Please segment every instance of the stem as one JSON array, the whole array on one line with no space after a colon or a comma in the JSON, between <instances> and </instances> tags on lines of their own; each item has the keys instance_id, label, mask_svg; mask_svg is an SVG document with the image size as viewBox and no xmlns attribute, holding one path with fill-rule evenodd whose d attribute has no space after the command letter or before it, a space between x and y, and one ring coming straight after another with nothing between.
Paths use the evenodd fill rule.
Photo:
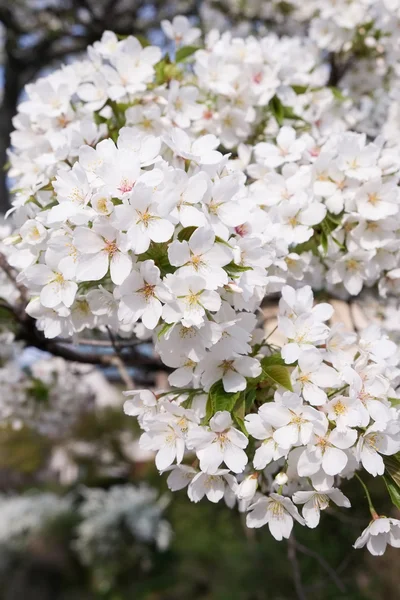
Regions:
<instances>
[{"instance_id":1,"label":"stem","mask_svg":"<svg viewBox=\"0 0 400 600\"><path fill-rule=\"evenodd\" d=\"M348 386L348 384L346 384L346 385L339 389L338 390L336 389L328 394L328 398L330 398L335 395L338 394L339 394L344 391L345 391Z\"/></svg>"},{"instance_id":2,"label":"stem","mask_svg":"<svg viewBox=\"0 0 400 600\"><path fill-rule=\"evenodd\" d=\"M262 345L265 345L265 343L273 334L276 330L277 330L278 326L277 324L273 329L268 335L265 339Z\"/></svg>"},{"instance_id":3,"label":"stem","mask_svg":"<svg viewBox=\"0 0 400 600\"><path fill-rule=\"evenodd\" d=\"M366 485L361 478L356 472L354 476L358 479L362 486L365 492L369 507L370 512L372 517L374 520L378 518L379 518L379 516L374 507L371 498L369 491Z\"/></svg>"}]
</instances>

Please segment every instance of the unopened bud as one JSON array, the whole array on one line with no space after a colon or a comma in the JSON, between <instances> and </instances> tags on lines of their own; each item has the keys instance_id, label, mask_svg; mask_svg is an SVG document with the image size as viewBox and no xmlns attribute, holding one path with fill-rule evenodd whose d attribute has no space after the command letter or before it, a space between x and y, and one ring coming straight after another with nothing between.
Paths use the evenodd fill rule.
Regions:
<instances>
[{"instance_id":1,"label":"unopened bud","mask_svg":"<svg viewBox=\"0 0 400 600\"><path fill-rule=\"evenodd\" d=\"M236 496L241 500L250 501L254 496L258 487L258 473L254 473L244 479L240 484L237 489Z\"/></svg>"},{"instance_id":2,"label":"unopened bud","mask_svg":"<svg viewBox=\"0 0 400 600\"><path fill-rule=\"evenodd\" d=\"M277 474L275 478L275 483L280 486L283 485L285 485L288 481L288 477L286 473L285 472L281 472Z\"/></svg>"}]
</instances>

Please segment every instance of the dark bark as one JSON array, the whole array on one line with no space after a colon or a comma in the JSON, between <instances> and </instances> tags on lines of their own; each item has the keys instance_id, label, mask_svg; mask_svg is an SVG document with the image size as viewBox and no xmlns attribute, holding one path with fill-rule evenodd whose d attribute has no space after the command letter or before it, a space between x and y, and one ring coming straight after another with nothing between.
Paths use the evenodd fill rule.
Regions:
<instances>
[{"instance_id":1,"label":"dark bark","mask_svg":"<svg viewBox=\"0 0 400 600\"><path fill-rule=\"evenodd\" d=\"M13 32L9 30L7 34L5 49L4 80L3 98L0 109L0 213L6 212L10 206L10 196L7 181L7 172L6 168L7 162L7 150L10 144L10 135L13 129L12 120L16 113L18 100L22 86L21 77L21 66L18 60L14 58L13 49L15 42L15 36Z\"/></svg>"}]
</instances>

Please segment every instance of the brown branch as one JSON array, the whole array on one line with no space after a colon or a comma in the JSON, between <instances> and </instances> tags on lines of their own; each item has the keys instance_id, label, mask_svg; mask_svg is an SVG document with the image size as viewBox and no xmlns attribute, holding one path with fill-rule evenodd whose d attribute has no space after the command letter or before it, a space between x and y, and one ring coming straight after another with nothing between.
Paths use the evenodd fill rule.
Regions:
<instances>
[{"instance_id":1,"label":"brown branch","mask_svg":"<svg viewBox=\"0 0 400 600\"><path fill-rule=\"evenodd\" d=\"M26 305L28 301L27 298L27 289L21 284L17 280L16 272L14 270L9 264L4 254L0 253L0 269L5 273L8 278L19 292L21 297L22 302Z\"/></svg>"}]
</instances>

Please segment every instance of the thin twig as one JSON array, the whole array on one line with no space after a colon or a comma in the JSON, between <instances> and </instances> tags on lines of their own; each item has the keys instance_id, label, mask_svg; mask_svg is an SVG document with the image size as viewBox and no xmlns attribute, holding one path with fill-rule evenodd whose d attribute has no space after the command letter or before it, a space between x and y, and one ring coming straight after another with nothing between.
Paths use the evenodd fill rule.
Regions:
<instances>
[{"instance_id":1,"label":"thin twig","mask_svg":"<svg viewBox=\"0 0 400 600\"><path fill-rule=\"evenodd\" d=\"M319 553L315 552L307 547L294 540L294 543L297 549L304 554L309 556L317 560L320 565L326 572L336 586L342 593L346 593L346 588L344 584L338 576L337 573L329 564Z\"/></svg>"},{"instance_id":2,"label":"thin twig","mask_svg":"<svg viewBox=\"0 0 400 600\"><path fill-rule=\"evenodd\" d=\"M301 576L301 572L298 560L296 551L297 547L297 543L293 534L292 534L288 540L288 559L291 564L292 568L292 574L298 600L307 600L307 598L303 585Z\"/></svg>"}]
</instances>

